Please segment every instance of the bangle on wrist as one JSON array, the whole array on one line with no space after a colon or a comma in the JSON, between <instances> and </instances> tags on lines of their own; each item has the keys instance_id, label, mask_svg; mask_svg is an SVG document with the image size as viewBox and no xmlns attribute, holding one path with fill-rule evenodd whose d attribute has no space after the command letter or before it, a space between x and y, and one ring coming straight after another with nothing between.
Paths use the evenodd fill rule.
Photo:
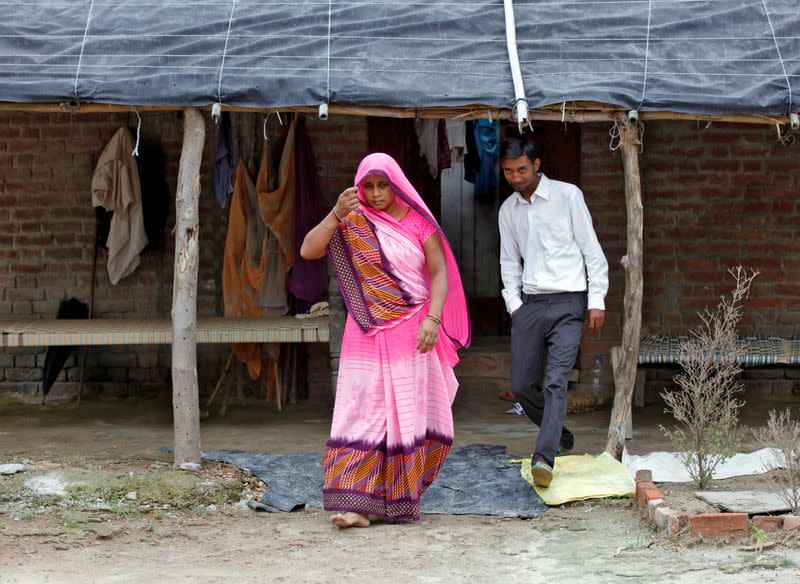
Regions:
<instances>
[{"instance_id":1,"label":"bangle on wrist","mask_svg":"<svg viewBox=\"0 0 800 584\"><path fill-rule=\"evenodd\" d=\"M335 205L332 210L332 211L338 222L341 222L342 220L342 219L339 215L336 210L336 209Z\"/></svg>"},{"instance_id":2,"label":"bangle on wrist","mask_svg":"<svg viewBox=\"0 0 800 584\"><path fill-rule=\"evenodd\" d=\"M319 224L332 233L334 233L336 232L336 228L329 227L324 221L319 222L321 223Z\"/></svg>"},{"instance_id":3,"label":"bangle on wrist","mask_svg":"<svg viewBox=\"0 0 800 584\"><path fill-rule=\"evenodd\" d=\"M428 314L425 318L427 318L433 321L438 325L441 325L441 320L439 317L432 314Z\"/></svg>"}]
</instances>

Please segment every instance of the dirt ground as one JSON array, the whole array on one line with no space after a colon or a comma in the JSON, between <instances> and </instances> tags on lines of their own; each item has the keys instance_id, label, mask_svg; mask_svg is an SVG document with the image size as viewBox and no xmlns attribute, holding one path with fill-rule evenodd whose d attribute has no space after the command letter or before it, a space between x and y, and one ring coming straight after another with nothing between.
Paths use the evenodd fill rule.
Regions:
<instances>
[{"instance_id":1,"label":"dirt ground","mask_svg":"<svg viewBox=\"0 0 800 584\"><path fill-rule=\"evenodd\" d=\"M315 508L289 514L255 513L243 504L264 486L230 466L207 463L197 476L174 470L162 448L172 445L171 404L155 400L35 406L0 401L0 463L22 462L30 466L24 472L0 478L0 583L285 582L418 582L422 583L527 582L800 582L800 550L780 545L759 552L743 551L740 545L696 542L685 536L672 539L652 532L626 500L597 501L552 508L534 520L473 516L426 515L419 524L399 525L376 524L368 529L340 531L330 525L326 512ZM275 453L321 451L329 429L330 409L324 401L302 403L279 414L258 404L232 408L224 418L212 412L202 423L204 449L241 449ZM528 456L536 434L525 417L503 414L510 404L473 390L456 398L456 446L475 443L503 444L513 456ZM655 406L635 412L635 437L627 445L632 453L669 449L657 426L667 421ZM568 423L577 436L576 451L599 452L604 445L609 411L569 416ZM763 404L745 408L745 424L762 425L768 410L783 404ZM754 450L758 445L749 441L743 449Z\"/></svg>"}]
</instances>

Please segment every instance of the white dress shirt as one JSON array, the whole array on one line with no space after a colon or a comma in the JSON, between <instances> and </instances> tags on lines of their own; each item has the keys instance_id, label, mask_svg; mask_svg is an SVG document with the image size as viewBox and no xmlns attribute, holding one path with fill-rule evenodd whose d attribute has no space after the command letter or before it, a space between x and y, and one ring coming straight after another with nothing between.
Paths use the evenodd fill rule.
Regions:
<instances>
[{"instance_id":1,"label":"white dress shirt","mask_svg":"<svg viewBox=\"0 0 800 584\"><path fill-rule=\"evenodd\" d=\"M540 181L529 203L519 192L513 193L502 205L499 212L499 229L501 238L500 265L504 289L502 293L509 313L516 311L522 303L521 294L541 294L586 291L588 278L588 309L605 309L604 299L608 289L608 265L593 228L591 216L580 189L569 183L549 179L540 173Z\"/></svg>"}]
</instances>

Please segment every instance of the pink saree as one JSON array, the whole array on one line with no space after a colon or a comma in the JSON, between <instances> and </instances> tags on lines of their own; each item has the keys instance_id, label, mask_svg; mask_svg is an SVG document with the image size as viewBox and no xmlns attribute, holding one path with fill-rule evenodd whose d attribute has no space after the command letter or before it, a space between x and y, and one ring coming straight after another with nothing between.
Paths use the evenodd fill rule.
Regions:
<instances>
[{"instance_id":1,"label":"pink saree","mask_svg":"<svg viewBox=\"0 0 800 584\"><path fill-rule=\"evenodd\" d=\"M390 522L414 521L420 518L419 504L421 495L437 476L453 443L453 424L451 407L458 385L452 369L458 360L456 350L469 344L469 321L461 282L453 254L438 225L395 161L386 154L371 154L360 163L355 182L359 187L366 176L385 175L400 201L411 208L401 221L363 205L344 219L328 250L336 269L348 310L341 355L331 433L323 459L324 474L323 495L325 510L383 516ZM422 243L436 231L442 238L448 269L448 294L442 316L442 326L437 344L430 352L420 353L416 348L417 331L428 310L430 283Z\"/></svg>"}]
</instances>

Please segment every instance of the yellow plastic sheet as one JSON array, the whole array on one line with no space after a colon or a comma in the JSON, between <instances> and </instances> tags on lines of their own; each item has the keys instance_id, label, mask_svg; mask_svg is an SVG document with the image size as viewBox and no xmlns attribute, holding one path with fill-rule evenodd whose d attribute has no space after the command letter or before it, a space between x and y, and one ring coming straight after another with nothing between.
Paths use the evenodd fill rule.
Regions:
<instances>
[{"instance_id":1,"label":"yellow plastic sheet","mask_svg":"<svg viewBox=\"0 0 800 584\"><path fill-rule=\"evenodd\" d=\"M524 479L529 482L547 505L554 506L569 502L597 498L634 496L635 492L635 481L628 470L608 453L604 452L599 455L577 455L556 457L552 483L546 488L534 485L529 458L522 461L521 472Z\"/></svg>"}]
</instances>

